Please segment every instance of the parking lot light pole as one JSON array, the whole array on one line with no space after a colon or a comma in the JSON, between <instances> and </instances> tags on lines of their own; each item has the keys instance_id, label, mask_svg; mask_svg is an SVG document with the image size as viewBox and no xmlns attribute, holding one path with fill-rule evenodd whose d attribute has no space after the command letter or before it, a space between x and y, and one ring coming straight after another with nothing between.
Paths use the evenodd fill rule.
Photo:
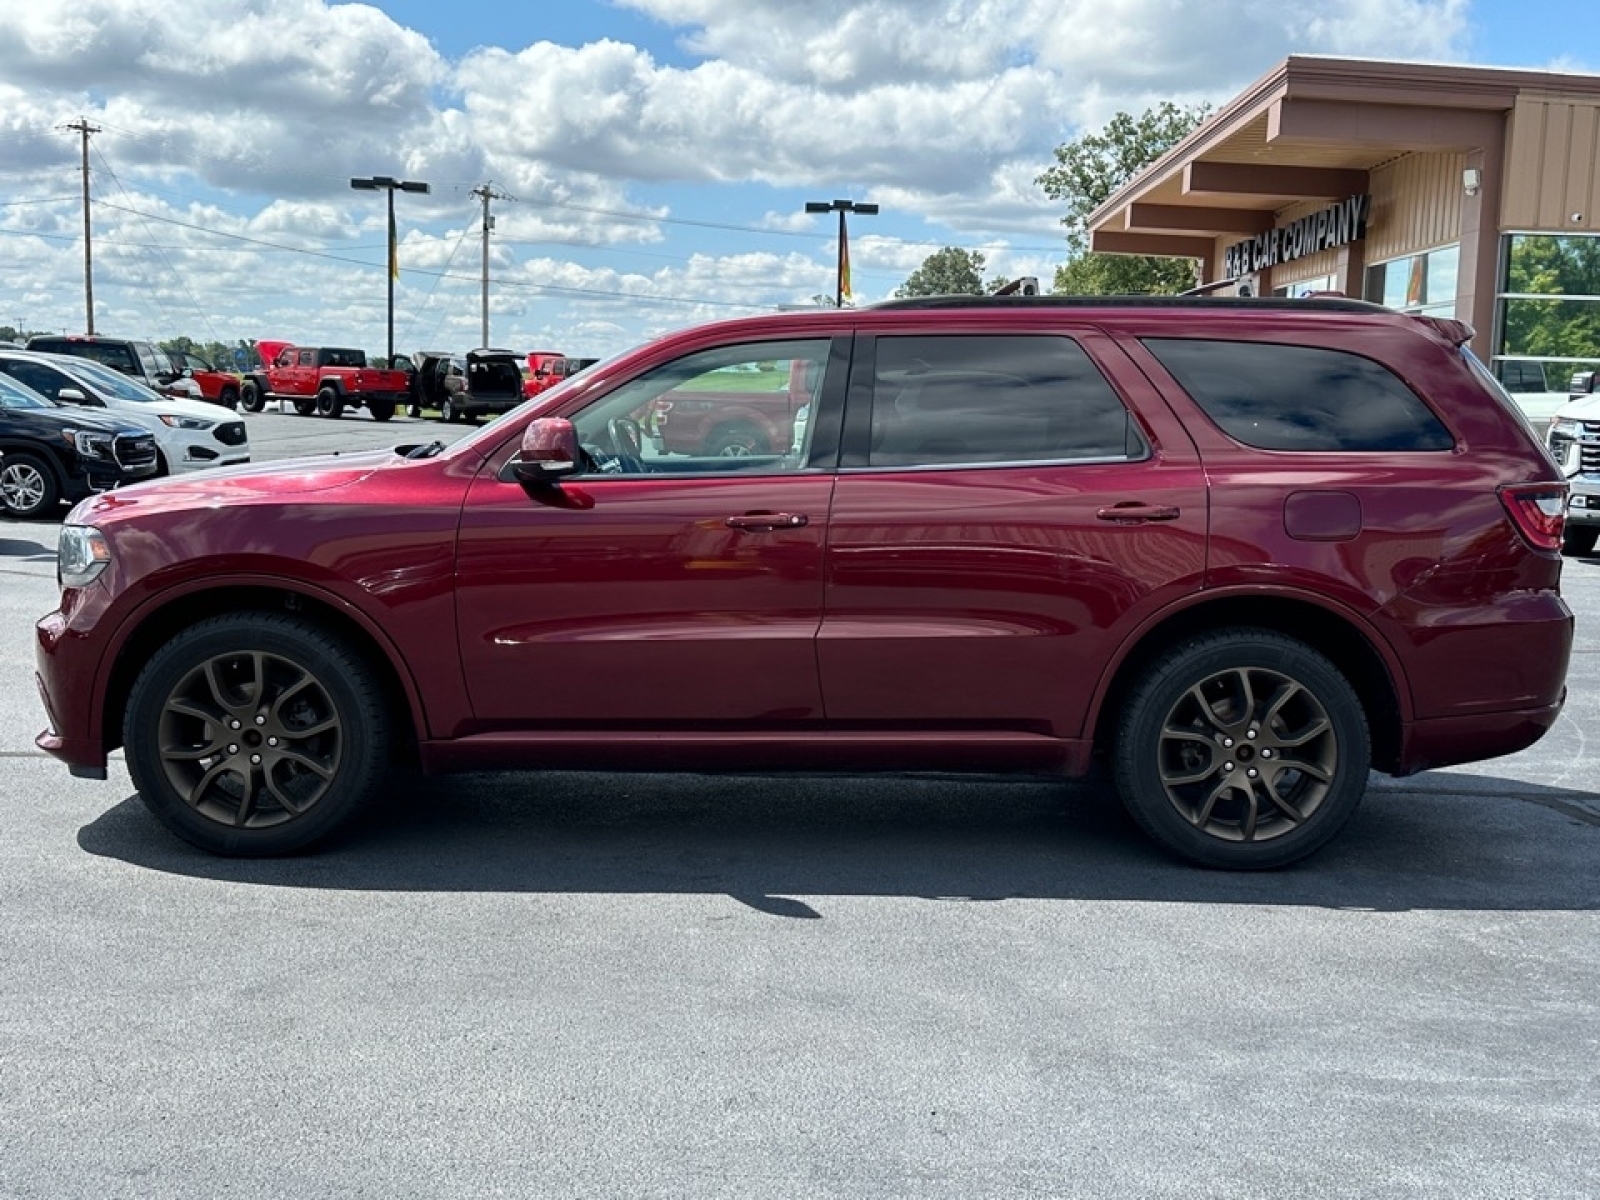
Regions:
<instances>
[{"instance_id":1,"label":"parking lot light pole","mask_svg":"<svg viewBox=\"0 0 1600 1200\"><path fill-rule=\"evenodd\" d=\"M387 300L387 366L392 367L394 359L394 284L398 271L395 218L394 211L394 192L399 191L426 194L430 192L430 185L426 182L397 180L392 177L376 176L350 179L350 187L359 190L383 190L387 192L388 241Z\"/></svg>"},{"instance_id":2,"label":"parking lot light pole","mask_svg":"<svg viewBox=\"0 0 1600 1200\"><path fill-rule=\"evenodd\" d=\"M851 212L863 215L878 215L879 204L837 199L830 202L806 202L804 211L808 213L821 213L837 211L839 222L836 287L836 308L842 308L843 298L850 290L846 222L846 213Z\"/></svg>"}]
</instances>

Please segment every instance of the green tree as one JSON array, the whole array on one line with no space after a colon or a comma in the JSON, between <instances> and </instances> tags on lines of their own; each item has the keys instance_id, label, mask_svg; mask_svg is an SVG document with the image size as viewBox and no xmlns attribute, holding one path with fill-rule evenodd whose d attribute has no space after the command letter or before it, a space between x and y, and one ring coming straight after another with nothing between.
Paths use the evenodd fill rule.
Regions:
<instances>
[{"instance_id":1,"label":"green tree","mask_svg":"<svg viewBox=\"0 0 1600 1200\"><path fill-rule=\"evenodd\" d=\"M1191 259L1099 254L1090 251L1087 217L1127 182L1195 129L1211 111L1208 105L1181 106L1166 101L1136 117L1119 111L1100 132L1085 134L1055 148L1056 163L1035 180L1050 198L1064 203L1066 211L1062 221L1071 258L1057 270L1053 291L1066 294L1103 294L1176 293L1194 285L1195 277Z\"/></svg>"},{"instance_id":2,"label":"green tree","mask_svg":"<svg viewBox=\"0 0 1600 1200\"><path fill-rule=\"evenodd\" d=\"M967 251L956 247L944 247L924 260L922 264L893 294L898 298L906 298L941 295L982 295L985 290L982 278L985 256L980 252Z\"/></svg>"}]
</instances>

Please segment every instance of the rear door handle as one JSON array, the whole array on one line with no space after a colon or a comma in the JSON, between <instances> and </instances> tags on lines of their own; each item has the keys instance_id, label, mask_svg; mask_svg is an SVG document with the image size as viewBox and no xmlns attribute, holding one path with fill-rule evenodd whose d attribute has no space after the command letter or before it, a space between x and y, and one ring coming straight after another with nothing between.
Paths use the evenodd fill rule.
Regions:
<instances>
[{"instance_id":1,"label":"rear door handle","mask_svg":"<svg viewBox=\"0 0 1600 1200\"><path fill-rule=\"evenodd\" d=\"M798 528L808 525L810 519L806 514L774 513L764 512L728 517L725 522L729 528L746 531L769 531Z\"/></svg>"},{"instance_id":2,"label":"rear door handle","mask_svg":"<svg viewBox=\"0 0 1600 1200\"><path fill-rule=\"evenodd\" d=\"M1097 510L1097 519L1122 524L1134 524L1153 521L1169 521L1177 519L1180 515L1180 510L1175 506L1149 504L1133 501L1127 501Z\"/></svg>"}]
</instances>

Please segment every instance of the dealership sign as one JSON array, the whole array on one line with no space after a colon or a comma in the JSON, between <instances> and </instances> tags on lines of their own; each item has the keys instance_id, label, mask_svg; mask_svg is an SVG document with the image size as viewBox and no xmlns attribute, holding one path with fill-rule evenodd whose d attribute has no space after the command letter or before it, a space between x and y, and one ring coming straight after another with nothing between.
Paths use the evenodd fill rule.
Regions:
<instances>
[{"instance_id":1,"label":"dealership sign","mask_svg":"<svg viewBox=\"0 0 1600 1200\"><path fill-rule=\"evenodd\" d=\"M1348 244L1364 237L1370 206L1370 195L1360 195L1351 197L1326 209L1232 245L1225 251L1225 275L1234 278L1262 270L1312 254Z\"/></svg>"}]
</instances>

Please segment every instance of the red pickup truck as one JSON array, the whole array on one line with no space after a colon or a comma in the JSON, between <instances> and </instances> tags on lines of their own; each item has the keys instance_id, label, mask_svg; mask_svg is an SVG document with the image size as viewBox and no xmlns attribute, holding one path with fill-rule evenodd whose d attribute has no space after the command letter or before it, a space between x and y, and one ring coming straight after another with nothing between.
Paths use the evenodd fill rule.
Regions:
<instances>
[{"instance_id":1,"label":"red pickup truck","mask_svg":"<svg viewBox=\"0 0 1600 1200\"><path fill-rule=\"evenodd\" d=\"M256 343L264 368L246 374L240 386L240 405L247 411L260 412L269 401L289 401L297 414L339 418L345 409L365 407L375 421L388 421L408 399L411 379L406 371L368 367L363 350L333 347L304 347L281 341L260 340Z\"/></svg>"}]
</instances>

